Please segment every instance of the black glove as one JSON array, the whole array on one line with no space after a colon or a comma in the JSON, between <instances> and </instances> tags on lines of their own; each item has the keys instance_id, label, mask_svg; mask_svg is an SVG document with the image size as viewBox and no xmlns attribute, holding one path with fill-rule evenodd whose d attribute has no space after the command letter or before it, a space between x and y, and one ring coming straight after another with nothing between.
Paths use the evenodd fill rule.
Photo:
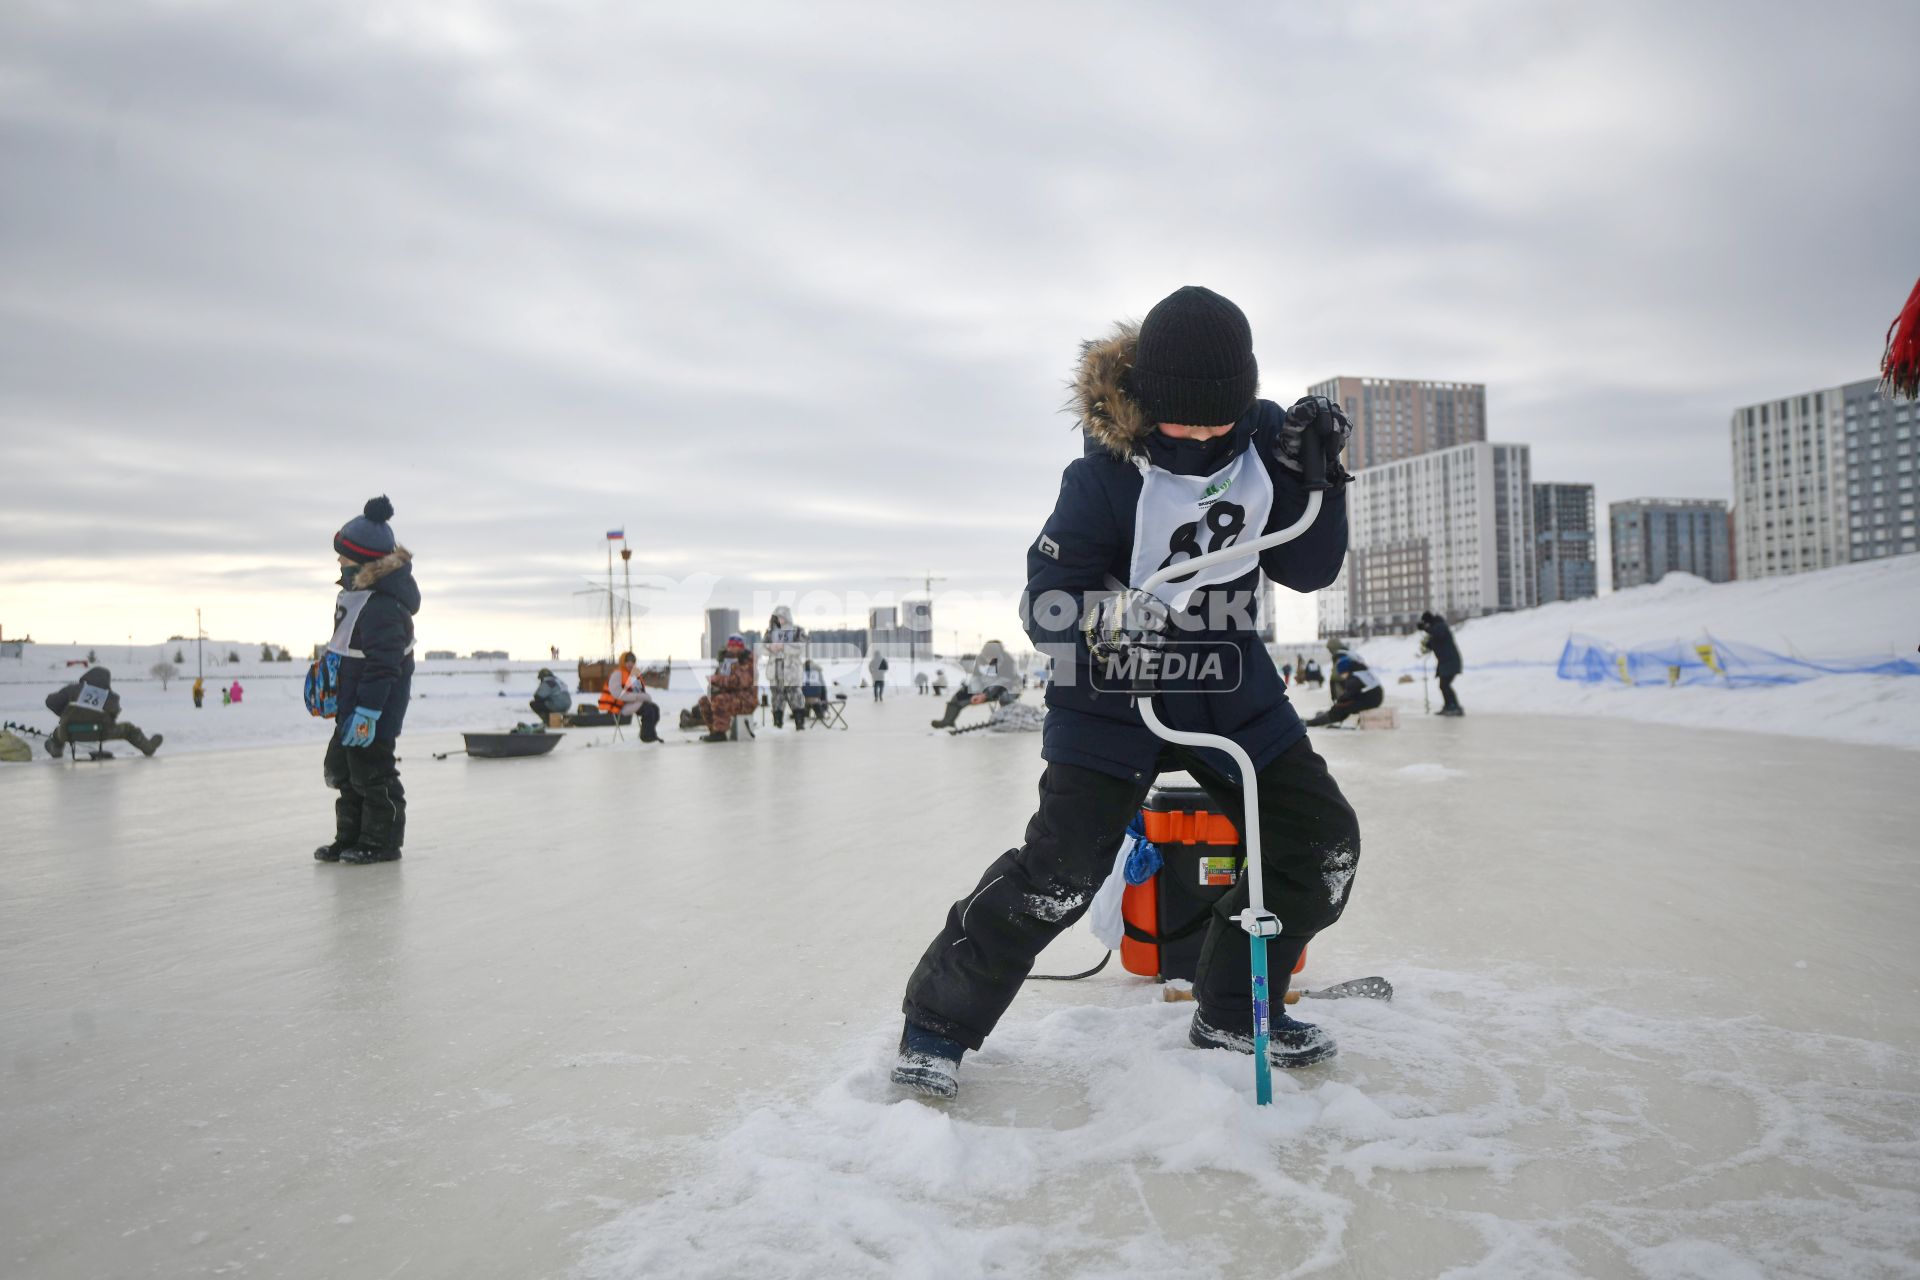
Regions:
<instances>
[{"instance_id":1,"label":"black glove","mask_svg":"<svg viewBox=\"0 0 1920 1280\"><path fill-rule=\"evenodd\" d=\"M1351 425L1340 407L1327 397L1309 396L1300 398L1289 409L1276 444L1276 459L1284 466L1298 473L1302 439L1306 432L1312 431L1319 437L1330 472L1337 469L1335 465L1351 434Z\"/></svg>"},{"instance_id":2,"label":"black glove","mask_svg":"<svg viewBox=\"0 0 1920 1280\"><path fill-rule=\"evenodd\" d=\"M1090 652L1097 662L1107 663L1135 647L1157 647L1164 644L1169 615L1166 604L1152 594L1127 588L1101 600L1087 611L1082 630Z\"/></svg>"}]
</instances>

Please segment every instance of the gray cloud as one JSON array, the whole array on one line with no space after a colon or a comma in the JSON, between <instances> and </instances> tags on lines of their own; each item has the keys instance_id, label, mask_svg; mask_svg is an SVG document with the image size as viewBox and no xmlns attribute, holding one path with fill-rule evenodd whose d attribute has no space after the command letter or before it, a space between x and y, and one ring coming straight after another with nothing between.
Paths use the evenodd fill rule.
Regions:
<instances>
[{"instance_id":1,"label":"gray cloud","mask_svg":"<svg viewBox=\"0 0 1920 1280\"><path fill-rule=\"evenodd\" d=\"M722 597L781 580L873 591L925 565L965 590L1011 590L1075 441L1056 411L1076 341L1192 279L1234 295L1252 315L1271 397L1337 372L1487 380L1493 436L1533 442L1538 476L1598 483L1601 497L1728 494L1725 419L1734 404L1871 374L1882 330L1913 276L1915 8L1907 4L1606 6L1474 3L1301 14L1260 6L1049 6L991 13L768 4L663 13L622 5L8 5L0 16L0 458L13 484L0 524L9 617L35 614L37 583L56 577L110 591L131 558L197 592L326 554L325 537L373 491L394 494L400 530L474 615L568 614L572 576L592 569L602 528L623 523L657 572L723 574Z\"/></svg>"}]
</instances>

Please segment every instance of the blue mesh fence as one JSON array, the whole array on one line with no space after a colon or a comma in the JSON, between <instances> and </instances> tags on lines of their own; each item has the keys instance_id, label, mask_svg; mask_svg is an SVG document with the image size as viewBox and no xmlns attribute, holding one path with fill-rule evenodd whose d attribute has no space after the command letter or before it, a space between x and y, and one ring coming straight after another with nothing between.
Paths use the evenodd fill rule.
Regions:
<instances>
[{"instance_id":1,"label":"blue mesh fence","mask_svg":"<svg viewBox=\"0 0 1920 1280\"><path fill-rule=\"evenodd\" d=\"M1795 683L1831 674L1856 674L1920 676L1920 661L1913 656L1878 655L1849 658L1809 658L1706 635L1696 641L1675 641L1623 649L1592 637L1570 634L1557 665L1559 678L1580 682L1669 687L1712 683L1729 687Z\"/></svg>"}]
</instances>

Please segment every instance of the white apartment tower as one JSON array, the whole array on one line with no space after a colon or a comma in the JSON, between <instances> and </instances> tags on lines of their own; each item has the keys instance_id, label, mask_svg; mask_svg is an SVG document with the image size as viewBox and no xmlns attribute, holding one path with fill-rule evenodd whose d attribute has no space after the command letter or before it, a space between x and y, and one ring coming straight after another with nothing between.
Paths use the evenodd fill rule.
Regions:
<instances>
[{"instance_id":1,"label":"white apartment tower","mask_svg":"<svg viewBox=\"0 0 1920 1280\"><path fill-rule=\"evenodd\" d=\"M1742 580L1793 573L1847 563L1844 496L1836 477L1844 473L1845 451L1844 395L1838 387L1744 407L1734 411L1731 424L1735 501L1736 576Z\"/></svg>"},{"instance_id":2,"label":"white apartment tower","mask_svg":"<svg viewBox=\"0 0 1920 1280\"><path fill-rule=\"evenodd\" d=\"M1318 595L1321 635L1369 635L1410 632L1422 611L1433 609L1453 622L1537 604L1529 446L1481 441L1417 455L1357 471L1347 489L1350 548L1338 579Z\"/></svg>"}]
</instances>

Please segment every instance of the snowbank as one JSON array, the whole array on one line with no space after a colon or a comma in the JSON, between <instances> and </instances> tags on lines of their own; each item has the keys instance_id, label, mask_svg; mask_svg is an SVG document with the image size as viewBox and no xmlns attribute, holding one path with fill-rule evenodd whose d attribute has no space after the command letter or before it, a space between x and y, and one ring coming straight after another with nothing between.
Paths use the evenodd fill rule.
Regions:
<instances>
[{"instance_id":1,"label":"snowbank","mask_svg":"<svg viewBox=\"0 0 1920 1280\"><path fill-rule=\"evenodd\" d=\"M1794 576L1715 585L1688 574L1671 574L1656 584L1586 600L1468 621L1456 630L1467 668L1457 689L1469 712L1601 715L1700 727L1771 732L1920 750L1920 678L1892 676L1831 675L1794 685L1748 688L1587 685L1559 679L1554 668L1570 634L1590 635L1623 648L1714 637L1812 657L1840 658L1913 653L1920 636L1920 555L1910 555ZM1423 706L1417 636L1369 640L1358 647L1368 663L1387 677L1390 699L1416 710ZM1413 684L1396 683L1402 673L1415 676Z\"/></svg>"}]
</instances>

